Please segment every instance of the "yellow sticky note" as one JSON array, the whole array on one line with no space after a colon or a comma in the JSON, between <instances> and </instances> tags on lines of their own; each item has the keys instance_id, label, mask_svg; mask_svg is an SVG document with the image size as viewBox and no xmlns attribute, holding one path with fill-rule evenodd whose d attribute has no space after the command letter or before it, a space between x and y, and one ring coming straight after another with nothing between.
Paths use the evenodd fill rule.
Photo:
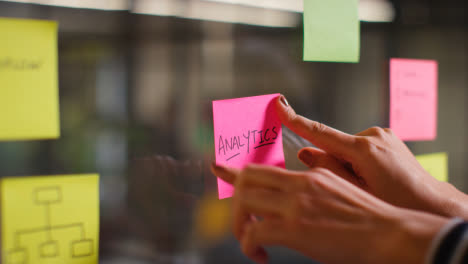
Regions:
<instances>
[{"instance_id":1,"label":"yellow sticky note","mask_svg":"<svg viewBox=\"0 0 468 264\"><path fill-rule=\"evenodd\" d=\"M427 170L433 177L440 181L448 182L448 157L447 153L434 153L432 154L419 155L415 157L426 171Z\"/></svg>"},{"instance_id":2,"label":"yellow sticky note","mask_svg":"<svg viewBox=\"0 0 468 264\"><path fill-rule=\"evenodd\" d=\"M99 228L99 175L71 175L69 176L53 176L18 178L8 178L1 181L2 256L2 264L94 264L98 262Z\"/></svg>"},{"instance_id":3,"label":"yellow sticky note","mask_svg":"<svg viewBox=\"0 0 468 264\"><path fill-rule=\"evenodd\" d=\"M58 138L60 133L59 120L57 53L57 23L50 21L0 18L0 140L22 140Z\"/></svg>"}]
</instances>

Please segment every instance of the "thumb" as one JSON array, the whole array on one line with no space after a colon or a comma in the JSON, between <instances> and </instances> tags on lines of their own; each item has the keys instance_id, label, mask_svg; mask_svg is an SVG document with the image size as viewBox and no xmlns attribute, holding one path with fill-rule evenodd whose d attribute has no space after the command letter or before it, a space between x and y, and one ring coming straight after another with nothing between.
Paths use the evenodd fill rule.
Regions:
<instances>
[{"instance_id":1,"label":"thumb","mask_svg":"<svg viewBox=\"0 0 468 264\"><path fill-rule=\"evenodd\" d=\"M329 159L335 159L330 155L328 154L324 151L316 148L310 147L305 147L298 151L298 159L303 163L310 168L321 167L329 168L328 167Z\"/></svg>"},{"instance_id":2,"label":"thumb","mask_svg":"<svg viewBox=\"0 0 468 264\"><path fill-rule=\"evenodd\" d=\"M211 165L211 170L214 175L219 178L230 184L234 185L240 172L238 169L226 167L227 166L217 165L214 161Z\"/></svg>"},{"instance_id":3,"label":"thumb","mask_svg":"<svg viewBox=\"0 0 468 264\"><path fill-rule=\"evenodd\" d=\"M351 170L345 167L345 165L334 157L321 150L309 147L301 149L298 153L298 158L306 165L310 168L324 168L329 170L335 174L361 188L366 188L366 184L364 180L358 176Z\"/></svg>"},{"instance_id":4,"label":"thumb","mask_svg":"<svg viewBox=\"0 0 468 264\"><path fill-rule=\"evenodd\" d=\"M353 147L355 139L355 136L351 135L345 133L329 127L321 123L314 121L308 119L295 113L294 109L289 105L285 97L282 95L276 100L276 107L279 118L284 125L297 134L321 149L334 156L348 161L356 153Z\"/></svg>"}]
</instances>

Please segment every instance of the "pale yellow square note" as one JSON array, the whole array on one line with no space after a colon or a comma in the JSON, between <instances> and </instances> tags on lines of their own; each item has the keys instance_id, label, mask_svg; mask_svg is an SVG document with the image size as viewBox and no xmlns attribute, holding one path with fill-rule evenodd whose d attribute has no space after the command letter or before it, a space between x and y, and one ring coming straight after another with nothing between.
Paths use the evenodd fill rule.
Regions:
<instances>
[{"instance_id":1,"label":"pale yellow square note","mask_svg":"<svg viewBox=\"0 0 468 264\"><path fill-rule=\"evenodd\" d=\"M2 261L3 264L95 264L98 260L99 230L99 175L71 175L69 176L49 176L18 178L9 178L1 180Z\"/></svg>"},{"instance_id":2,"label":"pale yellow square note","mask_svg":"<svg viewBox=\"0 0 468 264\"><path fill-rule=\"evenodd\" d=\"M59 121L57 52L57 23L50 21L0 18L0 140L25 140L58 138L60 134Z\"/></svg>"},{"instance_id":3,"label":"pale yellow square note","mask_svg":"<svg viewBox=\"0 0 468 264\"><path fill-rule=\"evenodd\" d=\"M448 157L447 153L440 152L442 153L436 153L420 155L416 156L416 158L425 170L439 181L448 182Z\"/></svg>"}]
</instances>

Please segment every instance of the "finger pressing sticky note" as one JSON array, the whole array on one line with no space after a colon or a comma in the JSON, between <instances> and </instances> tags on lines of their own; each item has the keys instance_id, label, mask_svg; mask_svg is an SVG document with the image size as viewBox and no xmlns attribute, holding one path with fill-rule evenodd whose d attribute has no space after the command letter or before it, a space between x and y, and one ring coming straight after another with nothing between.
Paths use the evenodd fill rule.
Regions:
<instances>
[{"instance_id":1,"label":"finger pressing sticky note","mask_svg":"<svg viewBox=\"0 0 468 264\"><path fill-rule=\"evenodd\" d=\"M396 59L390 59L390 127L401 140L410 141L435 140L437 133L437 95L438 69L437 62L432 60Z\"/></svg>"},{"instance_id":2,"label":"finger pressing sticky note","mask_svg":"<svg viewBox=\"0 0 468 264\"><path fill-rule=\"evenodd\" d=\"M276 100L280 94L267 95L241 98L224 100L213 101L213 108L214 130L216 164L237 168L244 168L248 163L253 163L276 166L285 168L285 164L282 141L282 132L281 123L277 115L275 105ZM219 199L231 197L233 193L233 186L219 179L218 180Z\"/></svg>"},{"instance_id":3,"label":"finger pressing sticky note","mask_svg":"<svg viewBox=\"0 0 468 264\"><path fill-rule=\"evenodd\" d=\"M59 115L57 73L57 26L56 22L32 20L0 18L0 136L0 140L21 140L59 138Z\"/></svg>"},{"instance_id":4,"label":"finger pressing sticky note","mask_svg":"<svg viewBox=\"0 0 468 264\"><path fill-rule=\"evenodd\" d=\"M416 158L424 169L430 173L433 177L440 181L447 182L448 180L448 157L447 153L432 153L434 154L417 155Z\"/></svg>"},{"instance_id":5,"label":"finger pressing sticky note","mask_svg":"<svg viewBox=\"0 0 468 264\"><path fill-rule=\"evenodd\" d=\"M358 0L304 0L304 61L352 62L359 62L360 44L360 24L358 12Z\"/></svg>"},{"instance_id":6,"label":"finger pressing sticky note","mask_svg":"<svg viewBox=\"0 0 468 264\"><path fill-rule=\"evenodd\" d=\"M99 206L98 175L73 175L68 176L33 177L21 178L9 178L1 180L1 201L2 263L7 264L94 264L98 262Z\"/></svg>"}]
</instances>

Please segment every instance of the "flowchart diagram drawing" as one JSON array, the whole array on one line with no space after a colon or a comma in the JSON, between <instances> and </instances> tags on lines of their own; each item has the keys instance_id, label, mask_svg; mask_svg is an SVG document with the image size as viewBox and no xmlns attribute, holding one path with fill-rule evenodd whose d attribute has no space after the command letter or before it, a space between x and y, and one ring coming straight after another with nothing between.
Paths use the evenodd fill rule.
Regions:
<instances>
[{"instance_id":1,"label":"flowchart diagram drawing","mask_svg":"<svg viewBox=\"0 0 468 264\"><path fill-rule=\"evenodd\" d=\"M98 175L77 175L71 176L35 177L6 179L2 181L2 249L3 263L10 264L54 263L87 264L97 263L98 256L98 224L99 214Z\"/></svg>"}]
</instances>

